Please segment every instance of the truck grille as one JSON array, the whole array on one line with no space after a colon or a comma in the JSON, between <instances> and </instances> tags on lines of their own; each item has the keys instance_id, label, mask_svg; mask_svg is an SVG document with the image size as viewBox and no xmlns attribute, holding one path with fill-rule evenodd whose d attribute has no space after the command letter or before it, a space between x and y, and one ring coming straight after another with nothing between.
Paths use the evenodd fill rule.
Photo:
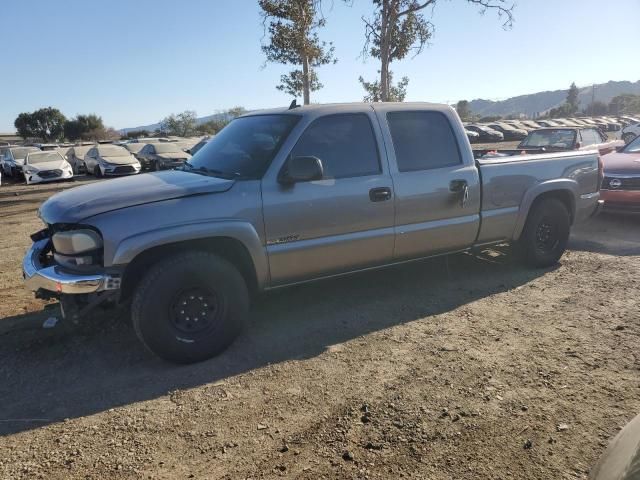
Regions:
<instances>
[{"instance_id":1,"label":"truck grille","mask_svg":"<svg viewBox=\"0 0 640 480\"><path fill-rule=\"evenodd\" d=\"M58 177L62 175L62 171L58 169L54 170L47 170L38 172L38 176L42 178L53 178Z\"/></svg>"},{"instance_id":2,"label":"truck grille","mask_svg":"<svg viewBox=\"0 0 640 480\"><path fill-rule=\"evenodd\" d=\"M617 191L615 190L640 190L640 176L636 177L629 177L627 178L611 176L603 178L602 189ZM615 185L616 181L620 181L619 185ZM614 185L610 185L612 181L614 181Z\"/></svg>"},{"instance_id":3,"label":"truck grille","mask_svg":"<svg viewBox=\"0 0 640 480\"><path fill-rule=\"evenodd\" d=\"M112 171L116 174L120 174L131 173L135 172L135 168L132 166L118 166Z\"/></svg>"}]
</instances>

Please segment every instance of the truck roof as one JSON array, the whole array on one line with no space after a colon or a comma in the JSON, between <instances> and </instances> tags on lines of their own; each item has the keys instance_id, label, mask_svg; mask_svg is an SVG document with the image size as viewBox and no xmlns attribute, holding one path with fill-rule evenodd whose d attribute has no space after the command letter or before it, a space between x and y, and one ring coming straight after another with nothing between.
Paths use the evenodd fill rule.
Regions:
<instances>
[{"instance_id":1,"label":"truck roof","mask_svg":"<svg viewBox=\"0 0 640 480\"><path fill-rule=\"evenodd\" d=\"M333 113L338 113L347 112L351 109L360 109L363 107L368 106L375 110L381 108L383 105L386 110L390 105L399 110L414 110L417 108L423 108L437 111L454 110L449 105L425 102L352 102L350 103L316 104L297 106L292 108L284 107L252 111L243 115L240 117L259 115L276 114L280 114Z\"/></svg>"}]
</instances>

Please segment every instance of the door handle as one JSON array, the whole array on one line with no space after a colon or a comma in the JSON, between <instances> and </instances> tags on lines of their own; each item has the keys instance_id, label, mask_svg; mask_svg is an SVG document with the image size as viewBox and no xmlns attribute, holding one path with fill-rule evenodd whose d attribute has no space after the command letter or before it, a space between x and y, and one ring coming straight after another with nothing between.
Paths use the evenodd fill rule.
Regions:
<instances>
[{"instance_id":1,"label":"door handle","mask_svg":"<svg viewBox=\"0 0 640 480\"><path fill-rule=\"evenodd\" d=\"M469 186L467 180L451 180L449 187L450 192L460 195L460 203L461 207L464 207L468 201L469 197Z\"/></svg>"},{"instance_id":2,"label":"door handle","mask_svg":"<svg viewBox=\"0 0 640 480\"><path fill-rule=\"evenodd\" d=\"M376 202L385 201L391 199L391 188L387 187L381 187L377 188L374 188L369 191L369 197L372 202Z\"/></svg>"}]
</instances>

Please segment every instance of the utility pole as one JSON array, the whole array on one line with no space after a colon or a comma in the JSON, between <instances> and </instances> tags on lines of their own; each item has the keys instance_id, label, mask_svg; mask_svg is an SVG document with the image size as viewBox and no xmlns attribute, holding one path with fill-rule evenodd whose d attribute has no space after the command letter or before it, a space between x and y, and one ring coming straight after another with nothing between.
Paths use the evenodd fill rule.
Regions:
<instances>
[{"instance_id":1,"label":"utility pole","mask_svg":"<svg viewBox=\"0 0 640 480\"><path fill-rule=\"evenodd\" d=\"M592 100L591 104L593 105L595 102L595 94L596 86L594 83L592 86Z\"/></svg>"}]
</instances>

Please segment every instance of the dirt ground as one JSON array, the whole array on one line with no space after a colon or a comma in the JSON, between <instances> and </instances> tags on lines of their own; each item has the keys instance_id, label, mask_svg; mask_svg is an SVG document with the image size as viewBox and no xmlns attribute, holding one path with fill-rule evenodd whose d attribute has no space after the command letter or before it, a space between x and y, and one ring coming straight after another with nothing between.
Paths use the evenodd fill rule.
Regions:
<instances>
[{"instance_id":1,"label":"dirt ground","mask_svg":"<svg viewBox=\"0 0 640 480\"><path fill-rule=\"evenodd\" d=\"M194 366L176 366L160 361L142 350L124 312L101 312L79 326L61 324L43 330L43 320L58 314L57 307L35 299L22 286L20 263L31 234L41 228L35 208L51 194L70 185L0 186L0 478L91 479L132 478L255 479L259 478L464 479L583 479L614 434L640 410L640 363L638 359L640 270L640 219L604 215L574 230L569 250L555 269L528 270L514 262L507 249L443 257L424 262L281 291L256 302L247 332L220 357Z\"/></svg>"}]
</instances>

